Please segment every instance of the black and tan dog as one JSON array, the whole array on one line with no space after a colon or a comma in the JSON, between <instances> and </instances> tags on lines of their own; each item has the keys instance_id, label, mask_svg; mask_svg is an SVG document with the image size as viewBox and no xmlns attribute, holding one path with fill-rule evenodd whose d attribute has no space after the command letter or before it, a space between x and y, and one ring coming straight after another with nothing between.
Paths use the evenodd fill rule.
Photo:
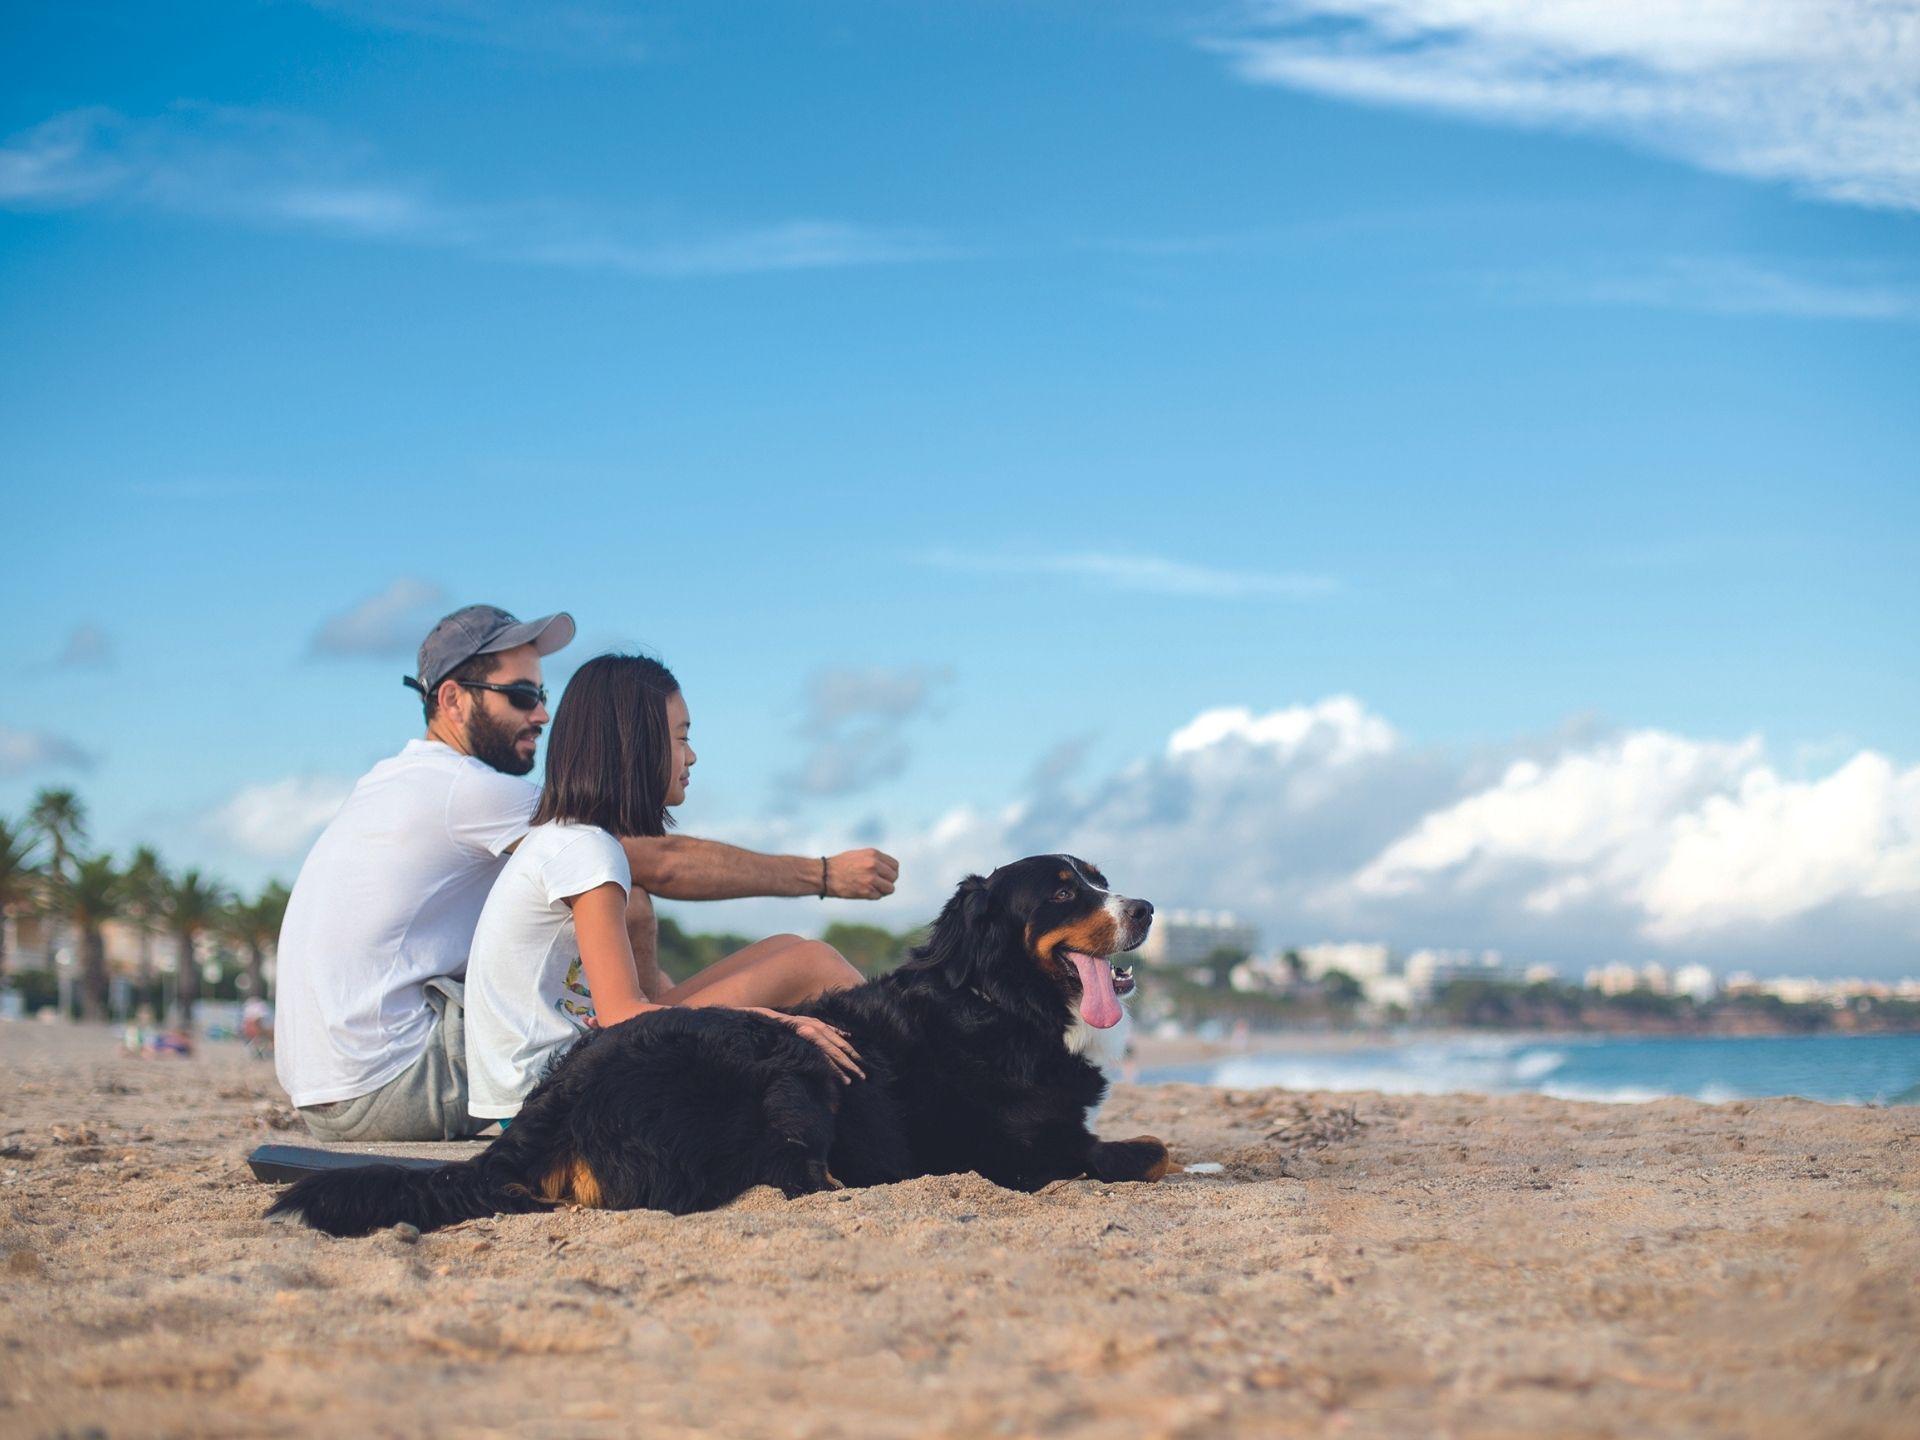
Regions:
<instances>
[{"instance_id":1,"label":"black and tan dog","mask_svg":"<svg viewBox=\"0 0 1920 1440\"><path fill-rule=\"evenodd\" d=\"M404 1221L426 1230L494 1213L542 1210L561 1202L686 1213L719 1207L754 1185L774 1185L789 1195L973 1170L1006 1187L1028 1190L1081 1174L1111 1181L1155 1181L1171 1168L1165 1145L1151 1137L1102 1142L1087 1127L1107 1081L1080 1049L1120 1024L1131 973L1115 974L1109 958L1142 942L1151 922L1151 904L1112 894L1099 870L1071 856L1027 858L962 883L913 957L892 973L800 1008L849 1034L868 1079L844 1085L816 1046L775 1021L724 1009L676 1008L650 1013L585 1037L531 1094L507 1133L473 1160L424 1171L377 1165L311 1176L286 1190L269 1211L338 1235L359 1235Z\"/></svg>"}]
</instances>

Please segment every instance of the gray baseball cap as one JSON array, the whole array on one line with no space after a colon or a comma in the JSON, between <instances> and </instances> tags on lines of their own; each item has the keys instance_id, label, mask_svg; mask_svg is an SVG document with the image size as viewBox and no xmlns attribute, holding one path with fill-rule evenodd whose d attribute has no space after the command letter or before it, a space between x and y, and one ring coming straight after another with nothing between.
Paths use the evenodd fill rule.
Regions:
<instances>
[{"instance_id":1,"label":"gray baseball cap","mask_svg":"<svg viewBox=\"0 0 1920 1440\"><path fill-rule=\"evenodd\" d=\"M417 656L418 675L403 677L403 683L427 695L452 671L476 655L492 654L532 643L542 657L565 647L575 637L576 625L569 613L560 612L523 623L497 606L478 604L465 607L441 618L423 642Z\"/></svg>"}]
</instances>

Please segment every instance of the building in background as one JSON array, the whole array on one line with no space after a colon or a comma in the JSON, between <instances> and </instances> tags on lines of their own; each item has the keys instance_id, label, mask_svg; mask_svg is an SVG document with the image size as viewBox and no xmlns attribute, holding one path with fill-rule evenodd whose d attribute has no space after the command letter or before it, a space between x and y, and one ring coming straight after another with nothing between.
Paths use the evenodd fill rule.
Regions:
<instances>
[{"instance_id":1,"label":"building in background","mask_svg":"<svg viewBox=\"0 0 1920 1440\"><path fill-rule=\"evenodd\" d=\"M1508 963L1498 950L1477 951L1423 948L1407 956L1404 973L1414 1000L1420 1004L1428 1003L1441 988L1454 981L1471 979L1503 983L1519 983L1522 977L1517 967Z\"/></svg>"},{"instance_id":2,"label":"building in background","mask_svg":"<svg viewBox=\"0 0 1920 1440\"><path fill-rule=\"evenodd\" d=\"M1690 964L1679 967L1673 974L1673 993L1688 996L1698 1003L1705 1003L1714 999L1718 991L1718 985L1713 971L1704 965Z\"/></svg>"},{"instance_id":3,"label":"building in background","mask_svg":"<svg viewBox=\"0 0 1920 1440\"><path fill-rule=\"evenodd\" d=\"M1203 966L1218 950L1231 949L1250 955L1258 948L1260 936L1256 927L1239 922L1230 912L1172 910L1159 913L1146 939L1136 954L1149 964L1182 967Z\"/></svg>"},{"instance_id":4,"label":"building in background","mask_svg":"<svg viewBox=\"0 0 1920 1440\"><path fill-rule=\"evenodd\" d=\"M1626 994L1642 987L1641 972L1629 963L1613 962L1601 967L1590 969L1585 973L1584 984L1587 989L1599 991L1602 995L1613 996Z\"/></svg>"},{"instance_id":5,"label":"building in background","mask_svg":"<svg viewBox=\"0 0 1920 1440\"><path fill-rule=\"evenodd\" d=\"M1307 977L1318 980L1333 971L1343 972L1365 985L1369 981L1395 973L1394 957L1388 945L1372 942L1321 942L1299 947L1297 952L1302 960Z\"/></svg>"}]
</instances>

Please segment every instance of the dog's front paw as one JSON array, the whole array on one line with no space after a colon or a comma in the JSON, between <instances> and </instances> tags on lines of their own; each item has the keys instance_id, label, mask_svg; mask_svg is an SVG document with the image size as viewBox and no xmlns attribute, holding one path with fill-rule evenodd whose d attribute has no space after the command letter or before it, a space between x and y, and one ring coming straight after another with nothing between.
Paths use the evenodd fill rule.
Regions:
<instances>
[{"instance_id":1,"label":"dog's front paw","mask_svg":"<svg viewBox=\"0 0 1920 1440\"><path fill-rule=\"evenodd\" d=\"M1112 1182L1153 1182L1163 1177L1174 1168L1167 1148L1157 1137L1142 1136L1123 1141L1102 1141L1095 1144L1089 1158L1089 1173L1100 1180Z\"/></svg>"}]
</instances>

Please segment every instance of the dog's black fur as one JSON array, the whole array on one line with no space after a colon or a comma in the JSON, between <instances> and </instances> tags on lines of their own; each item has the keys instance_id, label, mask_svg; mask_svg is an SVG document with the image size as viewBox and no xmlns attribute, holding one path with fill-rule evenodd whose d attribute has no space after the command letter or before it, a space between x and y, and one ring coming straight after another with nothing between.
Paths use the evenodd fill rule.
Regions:
<instances>
[{"instance_id":1,"label":"dog's black fur","mask_svg":"<svg viewBox=\"0 0 1920 1440\"><path fill-rule=\"evenodd\" d=\"M1159 1140L1100 1141L1085 1122L1107 1087L1099 1069L1067 1048L1081 981L1063 951L1108 955L1144 940L1152 906L1109 895L1098 869L1067 856L1041 856L964 880L908 963L885 976L793 1009L837 1026L852 1039L867 1079L844 1085L817 1046L774 1020L724 1009L672 1007L587 1035L532 1093L506 1133L475 1159L426 1172L376 1165L307 1177L281 1195L267 1214L294 1217L334 1235L359 1235L402 1222L427 1230L495 1213L545 1210L564 1200L607 1208L652 1208L680 1214L716 1208L756 1185L773 1185L789 1195L973 1170L1006 1187L1028 1190L1085 1173L1109 1181L1156 1180L1171 1167Z\"/></svg>"}]
</instances>

